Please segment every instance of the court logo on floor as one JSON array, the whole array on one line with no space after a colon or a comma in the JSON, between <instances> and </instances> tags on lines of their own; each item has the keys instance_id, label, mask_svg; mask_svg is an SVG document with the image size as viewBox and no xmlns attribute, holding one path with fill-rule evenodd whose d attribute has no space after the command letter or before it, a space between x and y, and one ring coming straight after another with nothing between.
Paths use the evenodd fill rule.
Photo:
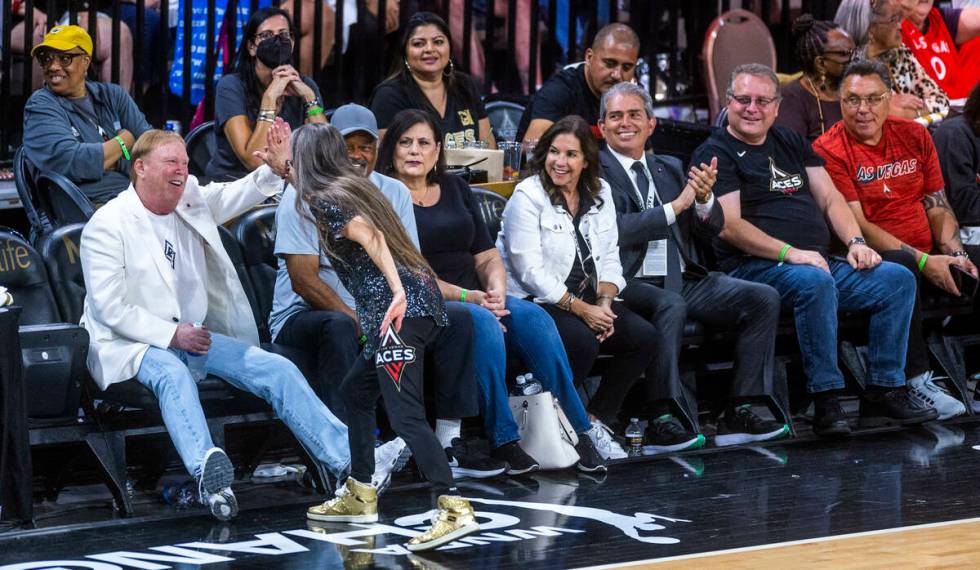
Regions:
<instances>
[{"instance_id":1,"label":"court logo on floor","mask_svg":"<svg viewBox=\"0 0 980 570\"><path fill-rule=\"evenodd\" d=\"M375 367L383 367L395 385L396 389L400 392L401 386L400 382L405 366L415 361L416 357L416 349L405 344L396 333L393 326L389 326L375 357Z\"/></svg>"}]
</instances>

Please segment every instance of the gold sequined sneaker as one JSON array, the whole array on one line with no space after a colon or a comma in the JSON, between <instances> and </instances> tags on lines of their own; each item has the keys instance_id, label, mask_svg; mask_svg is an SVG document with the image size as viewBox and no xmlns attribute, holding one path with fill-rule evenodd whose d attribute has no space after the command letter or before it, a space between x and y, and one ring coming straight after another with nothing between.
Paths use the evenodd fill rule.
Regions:
<instances>
[{"instance_id":1,"label":"gold sequined sneaker","mask_svg":"<svg viewBox=\"0 0 980 570\"><path fill-rule=\"evenodd\" d=\"M459 496L453 496L443 495L438 498L438 512L433 518L433 524L427 531L411 539L407 546L408 550L416 552L435 548L480 530L475 517L475 513L469 501Z\"/></svg>"},{"instance_id":2,"label":"gold sequined sneaker","mask_svg":"<svg viewBox=\"0 0 980 570\"><path fill-rule=\"evenodd\" d=\"M334 522L374 522L378 521L377 504L377 491L372 485L360 483L352 477L348 477L344 485L337 493L336 497L321 504L308 508L307 517L312 520Z\"/></svg>"}]
</instances>

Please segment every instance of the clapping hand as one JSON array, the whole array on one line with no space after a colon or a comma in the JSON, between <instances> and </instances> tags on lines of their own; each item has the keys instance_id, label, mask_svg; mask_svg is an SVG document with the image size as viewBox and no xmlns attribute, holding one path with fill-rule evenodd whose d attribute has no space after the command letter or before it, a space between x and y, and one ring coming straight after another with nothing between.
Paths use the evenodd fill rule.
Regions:
<instances>
[{"instance_id":1,"label":"clapping hand","mask_svg":"<svg viewBox=\"0 0 980 570\"><path fill-rule=\"evenodd\" d=\"M256 151L252 154L267 164L274 171L282 177L287 178L290 173L292 158L290 141L291 133L291 128L281 117L277 117L275 121L268 130L266 137L266 148L262 151Z\"/></svg>"}]
</instances>

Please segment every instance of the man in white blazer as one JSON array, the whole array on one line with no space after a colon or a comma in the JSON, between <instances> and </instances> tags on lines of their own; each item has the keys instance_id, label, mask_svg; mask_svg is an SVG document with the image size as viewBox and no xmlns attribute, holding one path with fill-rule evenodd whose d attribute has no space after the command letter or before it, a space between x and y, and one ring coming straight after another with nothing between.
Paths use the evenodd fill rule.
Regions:
<instances>
[{"instance_id":1,"label":"man in white blazer","mask_svg":"<svg viewBox=\"0 0 980 570\"><path fill-rule=\"evenodd\" d=\"M265 399L322 466L337 477L347 470L350 462L346 427L318 399L299 370L285 358L262 350L249 304L232 262L225 251L216 227L280 191L290 164L289 127L278 119L270 132L267 151L256 154L267 163L237 182L201 186L188 173L188 159L183 140L172 132L152 130L142 135L131 150L131 187L97 211L83 231L80 252L87 294L81 323L91 335L88 368L101 389L134 378L156 394L165 424L185 467L198 480L200 499L220 521L237 515L237 502L230 488L235 472L225 452L213 446L195 383L208 373Z\"/></svg>"}]
</instances>

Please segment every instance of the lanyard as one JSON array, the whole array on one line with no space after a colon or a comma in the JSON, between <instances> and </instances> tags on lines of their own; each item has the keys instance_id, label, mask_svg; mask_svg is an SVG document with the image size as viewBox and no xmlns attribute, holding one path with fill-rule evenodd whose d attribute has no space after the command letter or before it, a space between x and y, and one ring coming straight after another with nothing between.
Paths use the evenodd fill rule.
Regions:
<instances>
[{"instance_id":1,"label":"lanyard","mask_svg":"<svg viewBox=\"0 0 980 570\"><path fill-rule=\"evenodd\" d=\"M644 204L644 200L638 188L638 184L634 183L633 187L639 204L641 204L641 210L651 209L657 206L658 197L651 178L646 173L645 168L642 176L647 177L648 183L648 195ZM640 173L636 172L636 176L640 176Z\"/></svg>"},{"instance_id":2,"label":"lanyard","mask_svg":"<svg viewBox=\"0 0 980 570\"><path fill-rule=\"evenodd\" d=\"M585 279L579 286L579 291L580 295L584 291L587 281L591 284L593 289L597 292L597 268L592 254L591 245L585 235L581 233L579 227L575 225L573 220L572 224L574 232L573 240L575 245L577 258L585 275ZM584 256L580 244L579 234L580 234L588 249L588 256ZM595 271L590 274L586 265L586 260L592 260L592 264Z\"/></svg>"}]
</instances>

